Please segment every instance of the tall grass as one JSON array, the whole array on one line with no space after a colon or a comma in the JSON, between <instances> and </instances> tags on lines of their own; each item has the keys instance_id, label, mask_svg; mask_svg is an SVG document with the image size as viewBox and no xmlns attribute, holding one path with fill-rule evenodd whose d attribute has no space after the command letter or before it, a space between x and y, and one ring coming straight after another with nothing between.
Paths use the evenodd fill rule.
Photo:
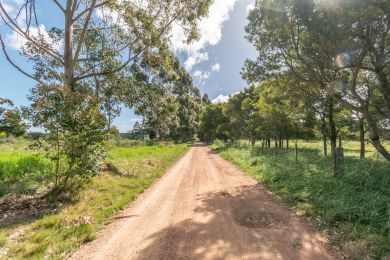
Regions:
<instances>
[{"instance_id":1,"label":"tall grass","mask_svg":"<svg viewBox=\"0 0 390 260\"><path fill-rule=\"evenodd\" d=\"M169 146L141 146L130 148L114 148L109 151L108 161L127 174L120 175L110 172L94 177L87 182L71 203L62 206L48 213L40 213L33 219L27 219L17 224L0 224L0 259L5 256L3 252L7 252L7 258L38 259L48 258L53 259L60 259L65 258L67 254L86 242L93 240L98 229L106 223L110 217L121 210L152 184L177 160L190 148L186 145L173 145Z\"/></svg>"},{"instance_id":2,"label":"tall grass","mask_svg":"<svg viewBox=\"0 0 390 260\"><path fill-rule=\"evenodd\" d=\"M390 163L382 159L377 160L374 152L371 147L368 154L371 158L363 160L358 159L358 144L351 142L346 144L345 173L339 177L333 176L330 160L322 155L322 147L320 143L308 143L300 142L299 147L298 162L295 162L295 149L287 149L279 150L277 159L273 149L266 149L264 155L254 156L249 147L245 148L236 147L225 148L220 144L214 145L220 149L220 154L246 171L286 201L313 218L318 227L329 235L330 242L340 246L349 257L356 259L390 257Z\"/></svg>"},{"instance_id":3,"label":"tall grass","mask_svg":"<svg viewBox=\"0 0 390 260\"><path fill-rule=\"evenodd\" d=\"M27 145L23 142L19 142L13 143L4 143L0 145L0 197L10 192L26 194L35 194L39 188L46 185L51 181L52 176L51 174L53 169L51 161L40 155L27 150Z\"/></svg>"}]
</instances>

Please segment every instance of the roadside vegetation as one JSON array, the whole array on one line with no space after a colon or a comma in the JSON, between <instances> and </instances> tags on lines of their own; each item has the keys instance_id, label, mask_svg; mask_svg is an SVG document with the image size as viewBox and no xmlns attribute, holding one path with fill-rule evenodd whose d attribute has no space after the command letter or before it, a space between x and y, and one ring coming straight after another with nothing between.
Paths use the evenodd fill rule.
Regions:
<instances>
[{"instance_id":1,"label":"roadside vegetation","mask_svg":"<svg viewBox=\"0 0 390 260\"><path fill-rule=\"evenodd\" d=\"M331 243L340 247L346 256L352 259L385 259L390 256L390 203L390 165L383 159L377 159L375 149L370 145L367 150L367 159L359 160L359 143L350 141L345 144L346 150L344 175L334 178L329 158L324 157L322 153L322 144L318 142L299 141L298 159L296 163L295 148L288 148L279 149L277 156L274 147L265 149L261 153L261 147L257 146L253 148L248 142L241 142L231 146L219 141L214 143L212 147L218 151L222 157L232 162L252 176L270 190L279 196L285 201L310 217L317 228L325 233Z\"/></svg>"},{"instance_id":2,"label":"roadside vegetation","mask_svg":"<svg viewBox=\"0 0 390 260\"><path fill-rule=\"evenodd\" d=\"M1 215L0 230L0 258L22 258L26 259L61 258L84 243L93 240L97 230L109 221L111 216L116 214L126 206L148 187L189 149L189 145L183 144L176 145L168 143L148 146L140 145L132 147L113 147L108 152L107 162L116 168L104 171L100 174L81 183L79 187L74 187L78 192L72 195L63 194L59 197L36 197L26 196L26 189L13 189L14 195L0 202ZM47 192L44 183L37 181L32 181L34 176L45 179L43 172L50 174L52 169L50 161L35 155L27 153L19 148L22 143L15 140L15 144L0 144L0 152L4 155L3 148L15 150L8 153L6 157L1 156L0 165L1 172L6 172L15 183L28 182L27 187L40 184L42 189ZM133 142L122 141L121 144L128 144ZM4 205L8 202L14 205Z\"/></svg>"},{"instance_id":3,"label":"roadside vegetation","mask_svg":"<svg viewBox=\"0 0 390 260\"><path fill-rule=\"evenodd\" d=\"M244 168L285 199L312 216L319 226L328 232L332 241L354 257L389 257L389 231L390 95L390 42L389 1L340 1L256 0L248 13L246 38L256 50L258 58L245 60L241 74L248 87L233 95L224 104L212 104L206 93L202 96L188 71L171 48L172 25L177 24L185 38L183 44L199 39L198 23L207 15L211 0L191 1L169 0L127 1L80 0L54 1L53 12L60 18L52 24L39 24L45 6L40 0L0 1L0 46L7 61L18 71L35 82L27 96L29 106L17 108L12 100L0 96L0 211L2 215L0 237L0 253L25 258L61 257L82 243L93 239L96 230L150 184L187 149L186 143L197 137L211 144L218 138L230 147L216 143L223 156ZM113 123L124 107L131 109L142 118L127 135L132 141L124 140ZM22 46L15 52L10 52L6 40L12 32L18 34ZM42 133L27 133L30 127L40 128ZM240 140L247 140L251 145L243 147ZM36 28L45 28L45 33L37 32Z\"/></svg>"}]
</instances>

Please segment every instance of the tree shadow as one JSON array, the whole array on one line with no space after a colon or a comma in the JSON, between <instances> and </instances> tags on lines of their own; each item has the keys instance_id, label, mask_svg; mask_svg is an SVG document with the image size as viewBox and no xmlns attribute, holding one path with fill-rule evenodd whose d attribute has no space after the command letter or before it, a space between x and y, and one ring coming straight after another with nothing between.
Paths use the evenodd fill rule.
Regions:
<instances>
[{"instance_id":1,"label":"tree shadow","mask_svg":"<svg viewBox=\"0 0 390 260\"><path fill-rule=\"evenodd\" d=\"M244 186L230 190L203 194L197 197L197 204L191 219L185 219L153 234L147 238L147 247L137 252L137 259L335 259L324 252L324 246L306 226L298 216L289 210L271 195L260 189L258 185Z\"/></svg>"},{"instance_id":2,"label":"tree shadow","mask_svg":"<svg viewBox=\"0 0 390 260\"><path fill-rule=\"evenodd\" d=\"M64 205L70 202L64 202L50 201L44 198L32 197L21 197L19 198L11 197L7 199L2 198L0 205L0 227L7 227L11 226L15 224L27 224L39 219L40 219L47 214L53 213L61 209Z\"/></svg>"}]
</instances>

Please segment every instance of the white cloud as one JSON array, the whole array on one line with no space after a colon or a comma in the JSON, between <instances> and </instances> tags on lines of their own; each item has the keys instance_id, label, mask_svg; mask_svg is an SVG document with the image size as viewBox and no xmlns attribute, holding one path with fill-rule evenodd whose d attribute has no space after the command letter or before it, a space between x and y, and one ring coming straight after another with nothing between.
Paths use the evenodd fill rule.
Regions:
<instances>
[{"instance_id":1,"label":"white cloud","mask_svg":"<svg viewBox=\"0 0 390 260\"><path fill-rule=\"evenodd\" d=\"M221 103L225 103L229 100L230 96L226 95L219 95L218 97L212 100L212 103L215 104Z\"/></svg>"},{"instance_id":2,"label":"white cloud","mask_svg":"<svg viewBox=\"0 0 390 260\"><path fill-rule=\"evenodd\" d=\"M232 11L237 0L215 0L210 7L208 16L200 21L198 25L200 37L200 39L189 44L185 44L185 33L180 25L174 24L171 33L171 41L173 50L177 52L185 52L189 57L185 63L186 70L191 70L193 66L207 59L208 57L207 52L203 49L210 45L214 45L218 44L222 36L222 29L223 23L229 19L229 13Z\"/></svg>"},{"instance_id":3,"label":"white cloud","mask_svg":"<svg viewBox=\"0 0 390 260\"><path fill-rule=\"evenodd\" d=\"M207 52L201 53L203 52L196 52L192 54L187 58L187 59L184 64L184 65L187 70L191 70L193 66L203 61L209 60L208 59L208 54Z\"/></svg>"},{"instance_id":4,"label":"white cloud","mask_svg":"<svg viewBox=\"0 0 390 260\"><path fill-rule=\"evenodd\" d=\"M248 15L249 13L249 12L253 10L255 7L255 2L253 1L254 2L250 2L247 6L246 11Z\"/></svg>"},{"instance_id":5,"label":"white cloud","mask_svg":"<svg viewBox=\"0 0 390 260\"><path fill-rule=\"evenodd\" d=\"M28 29L28 33L30 37L34 38L38 38L44 40L47 44L53 48L53 50L58 50L62 47L62 43L56 43L50 38L48 33L46 30L45 25L41 24L37 26L30 26ZM6 45L16 50L20 50L28 41L27 39L14 31L6 35L5 40ZM22 6L25 2L25 0L9 0L2 2L3 6L6 11L11 17L16 18L17 14ZM26 21L26 17L22 12L17 18L17 23L23 31L26 31L27 26Z\"/></svg>"},{"instance_id":6,"label":"white cloud","mask_svg":"<svg viewBox=\"0 0 390 260\"><path fill-rule=\"evenodd\" d=\"M46 30L45 25L42 24L37 27L31 26L29 29L29 33L30 37L37 37L41 38L47 43L55 50L59 50L62 46L62 44L60 43L54 43L53 41ZM6 36L6 44L10 47L14 49L19 50L26 44L28 40L20 35L14 31Z\"/></svg>"},{"instance_id":7,"label":"white cloud","mask_svg":"<svg viewBox=\"0 0 390 260\"><path fill-rule=\"evenodd\" d=\"M209 78L211 74L210 72L205 72L198 70L196 70L193 74L193 76L201 80L204 80Z\"/></svg>"},{"instance_id":8,"label":"white cloud","mask_svg":"<svg viewBox=\"0 0 390 260\"><path fill-rule=\"evenodd\" d=\"M232 94L228 95L220 95L216 98L211 101L214 104L222 103L226 103L230 98L231 97L241 92L239 91Z\"/></svg>"},{"instance_id":9,"label":"white cloud","mask_svg":"<svg viewBox=\"0 0 390 260\"><path fill-rule=\"evenodd\" d=\"M220 65L221 64L217 63L213 65L212 66L211 68L213 72L219 72L220 70Z\"/></svg>"}]
</instances>

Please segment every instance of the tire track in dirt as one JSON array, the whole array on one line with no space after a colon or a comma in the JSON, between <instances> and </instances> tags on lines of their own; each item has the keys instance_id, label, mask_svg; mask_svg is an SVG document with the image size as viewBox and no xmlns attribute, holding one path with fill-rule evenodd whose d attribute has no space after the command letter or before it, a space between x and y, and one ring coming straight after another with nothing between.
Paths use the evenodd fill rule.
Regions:
<instances>
[{"instance_id":1,"label":"tire track in dirt","mask_svg":"<svg viewBox=\"0 0 390 260\"><path fill-rule=\"evenodd\" d=\"M154 185L144 193L99 233L97 239L85 245L68 258L73 259L317 259L335 259L340 257L335 252L331 251L323 239L307 225L307 221L297 215L250 177L201 144L197 144L180 160Z\"/></svg>"}]
</instances>

